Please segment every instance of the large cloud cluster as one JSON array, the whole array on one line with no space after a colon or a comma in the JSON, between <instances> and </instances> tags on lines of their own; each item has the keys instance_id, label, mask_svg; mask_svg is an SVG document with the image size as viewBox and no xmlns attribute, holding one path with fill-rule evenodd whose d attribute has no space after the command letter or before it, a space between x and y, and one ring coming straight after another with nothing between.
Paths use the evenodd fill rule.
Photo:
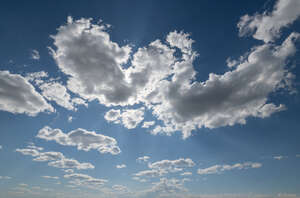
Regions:
<instances>
[{"instance_id":1,"label":"large cloud cluster","mask_svg":"<svg viewBox=\"0 0 300 198\"><path fill-rule=\"evenodd\" d=\"M152 129L152 134L165 134L169 135L176 131L182 131L184 138L189 137L192 130L203 127L212 128L238 124L245 124L248 117L256 117L265 118L274 113L285 109L284 104L274 104L269 99L269 95L281 88L289 87L292 75L287 68L287 59L296 53L295 41L299 38L299 33L291 33L281 44L265 43L259 46L255 46L238 61L232 60L236 63L235 67L231 66L230 70L221 75L210 73L208 79L202 82L196 79L196 72L194 68L194 61L198 54L192 48L193 41L187 33L175 31L169 33L165 40L156 40L143 47L138 48L134 53L129 46L121 46L111 40L107 31L107 25L101 24L93 24L91 19L74 20L69 16L67 24L61 26L53 37L56 49L52 51L60 70L69 76L67 85L70 90L89 100L97 99L102 105L109 106L143 104L157 119L162 121L163 125L158 125ZM280 35L280 30L295 21L299 14L297 1L278 1L272 13L255 16L253 20L245 22L246 16L242 18L238 26L242 34L253 29L257 30L255 35L264 34L263 38L259 36L253 37L268 41ZM124 124L128 128L135 128L143 119L142 114L134 117L133 112L112 109L105 116L106 120ZM261 24L261 20L269 26L248 25L254 23ZM132 117L141 119L126 119ZM292 12L286 13L293 7Z\"/></svg>"}]
</instances>

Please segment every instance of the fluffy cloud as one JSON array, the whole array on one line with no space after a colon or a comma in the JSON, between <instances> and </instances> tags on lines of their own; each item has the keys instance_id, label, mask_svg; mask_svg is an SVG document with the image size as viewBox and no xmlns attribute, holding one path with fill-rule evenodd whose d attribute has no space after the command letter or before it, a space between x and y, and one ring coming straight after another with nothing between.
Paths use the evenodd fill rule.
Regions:
<instances>
[{"instance_id":1,"label":"fluffy cloud","mask_svg":"<svg viewBox=\"0 0 300 198\"><path fill-rule=\"evenodd\" d=\"M171 172L176 172L181 171L185 168L191 167L195 166L195 163L189 158L183 159L185 158L179 158L181 159L173 160L163 160L152 163L149 163L148 166L149 168L157 170L161 170Z\"/></svg>"},{"instance_id":2,"label":"fluffy cloud","mask_svg":"<svg viewBox=\"0 0 300 198\"><path fill-rule=\"evenodd\" d=\"M198 168L197 173L201 175L214 174L218 174L222 172L227 171L233 170L235 169L240 170L252 168L259 168L263 165L260 163L247 162L243 163L238 163L231 165L216 165L203 169L199 169Z\"/></svg>"},{"instance_id":3,"label":"fluffy cloud","mask_svg":"<svg viewBox=\"0 0 300 198\"><path fill-rule=\"evenodd\" d=\"M273 41L281 35L281 29L290 25L300 16L300 2L297 0L278 0L275 5L274 9L271 13L265 12L262 14L256 14L252 16L246 15L242 16L238 25L239 31L241 36L253 34L253 37L259 40L263 40L264 42L268 42Z\"/></svg>"},{"instance_id":4,"label":"fluffy cloud","mask_svg":"<svg viewBox=\"0 0 300 198\"><path fill-rule=\"evenodd\" d=\"M115 155L120 153L121 152L119 146L118 148L117 142L114 138L100 134L95 133L97 132L92 131L88 131L80 128L69 132L70 133L65 133L63 132L59 129L53 129L47 126L46 126L40 130L37 135L38 138L44 139L48 141L54 141L58 143L59 144L67 146L77 146L77 149L80 150L88 151L92 149L98 150L101 153L109 153Z\"/></svg>"},{"instance_id":5,"label":"fluffy cloud","mask_svg":"<svg viewBox=\"0 0 300 198\"><path fill-rule=\"evenodd\" d=\"M97 99L101 104L108 106L141 104L147 108L138 110L134 109L112 109L105 114L105 119L110 122L121 123L129 129L134 128L143 120L145 109L149 110L163 124L155 126L151 134L163 134L170 135L177 131L181 131L184 138L190 137L192 131L202 127L213 128L238 124L245 124L248 117L265 118L286 108L283 104L275 104L269 99L269 95L281 89L290 90L293 74L288 70L287 63L289 58L296 53L295 41L299 38L299 33L292 33L280 44L266 43L254 47L243 55L239 60L228 60L228 65L232 68L223 74L210 73L207 80L201 82L196 79L197 72L194 68L194 60L199 54L192 49L193 41L187 33L175 31L169 33L165 40L155 40L146 46L138 48L134 54L129 47L125 46L121 47L116 43L110 40L106 25L100 24L92 24L92 19L81 19L75 21L69 17L68 23L60 27L53 37L56 50L53 50L53 55L61 71L69 76L67 85L70 90L89 100ZM280 29L292 23L298 16L298 1L285 1L279 0L271 14L267 13L254 17L253 21L269 21L264 18L271 18L270 21L277 21L280 25L264 22L271 26L252 26L257 30L255 36L264 28L264 35L271 35L269 39L275 35L279 35ZM246 23L244 17L239 24L240 31L244 32L251 20ZM291 9L290 13L286 16L286 12ZM128 65L123 67L124 62ZM131 57L128 62L129 53ZM150 125L145 123L145 127Z\"/></svg>"},{"instance_id":6,"label":"fluffy cloud","mask_svg":"<svg viewBox=\"0 0 300 198\"><path fill-rule=\"evenodd\" d=\"M171 173L183 171L185 168L189 168L195 166L195 164L192 160L188 158L184 159L185 158L179 158L181 159L173 160L163 160L148 164L149 170L140 171L140 172L134 174L135 180L140 180L141 178L139 177L160 177L167 174L171 172Z\"/></svg>"},{"instance_id":7,"label":"fluffy cloud","mask_svg":"<svg viewBox=\"0 0 300 198\"><path fill-rule=\"evenodd\" d=\"M131 129L136 128L138 124L142 122L144 118L144 107L143 107L136 109L132 109L118 110L112 109L107 112L106 113L104 117L108 122L112 122L117 124L122 123L126 128Z\"/></svg>"},{"instance_id":8,"label":"fluffy cloud","mask_svg":"<svg viewBox=\"0 0 300 198\"><path fill-rule=\"evenodd\" d=\"M71 101L71 97L66 88L61 84L57 82L51 82L47 83L43 83L40 87L41 91L42 89L42 94L46 99L50 101L54 101L59 105L69 110L74 110L74 107Z\"/></svg>"},{"instance_id":9,"label":"fluffy cloud","mask_svg":"<svg viewBox=\"0 0 300 198\"><path fill-rule=\"evenodd\" d=\"M93 169L95 168L92 164L88 163L81 163L74 159L70 159L65 157L62 153L58 152L42 152L38 149L30 148L26 147L28 148L20 149L16 149L16 151L24 155L29 155L33 157L33 161L44 162L48 162L48 165L54 167L64 169L75 169L82 170L89 169Z\"/></svg>"},{"instance_id":10,"label":"fluffy cloud","mask_svg":"<svg viewBox=\"0 0 300 198\"><path fill-rule=\"evenodd\" d=\"M122 165L116 165L116 168L119 169L126 168L126 165L124 164L120 164Z\"/></svg>"},{"instance_id":11,"label":"fluffy cloud","mask_svg":"<svg viewBox=\"0 0 300 198\"><path fill-rule=\"evenodd\" d=\"M60 27L57 34L52 36L55 45L57 49L55 52L53 49L53 56L62 72L71 77L68 80L68 88L86 99L92 100L97 99L102 103L107 105L116 104L121 104L129 99L133 91L126 81L121 65L127 62L131 49L129 46L124 46L120 47L117 43L111 41L108 33L106 32L107 26L103 25L92 24L90 19L82 19L74 21L70 16L67 24Z\"/></svg>"},{"instance_id":12,"label":"fluffy cloud","mask_svg":"<svg viewBox=\"0 0 300 198\"><path fill-rule=\"evenodd\" d=\"M143 163L146 162L151 158L148 156L141 156L143 157L139 157L135 160L139 163Z\"/></svg>"},{"instance_id":13,"label":"fluffy cloud","mask_svg":"<svg viewBox=\"0 0 300 198\"><path fill-rule=\"evenodd\" d=\"M0 71L0 88L1 92L0 97L0 110L7 111L13 113L24 113L29 115L34 116L41 112L47 111L52 113L54 110L52 106L46 102L46 101L35 89L28 81L27 79L18 74L12 74L8 71Z\"/></svg>"}]
</instances>

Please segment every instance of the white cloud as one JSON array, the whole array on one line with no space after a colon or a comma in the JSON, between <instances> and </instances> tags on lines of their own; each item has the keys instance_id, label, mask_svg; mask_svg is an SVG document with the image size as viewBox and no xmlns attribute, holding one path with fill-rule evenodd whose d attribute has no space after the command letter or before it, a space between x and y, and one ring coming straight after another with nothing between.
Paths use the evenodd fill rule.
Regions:
<instances>
[{"instance_id":1,"label":"white cloud","mask_svg":"<svg viewBox=\"0 0 300 198\"><path fill-rule=\"evenodd\" d=\"M31 54L31 58L35 60L39 60L40 59L40 55L38 51L34 49L35 50L32 50Z\"/></svg>"},{"instance_id":2,"label":"white cloud","mask_svg":"<svg viewBox=\"0 0 300 198\"><path fill-rule=\"evenodd\" d=\"M126 128L131 129L136 128L138 124L142 122L144 118L144 112L145 108L143 107L136 109L132 109L118 110L112 109L107 112L106 113L104 117L108 122L112 122L117 124L122 123Z\"/></svg>"},{"instance_id":3,"label":"white cloud","mask_svg":"<svg viewBox=\"0 0 300 198\"><path fill-rule=\"evenodd\" d=\"M128 167L124 164L120 164L122 165L116 165L116 168L119 169L125 168Z\"/></svg>"},{"instance_id":4,"label":"white cloud","mask_svg":"<svg viewBox=\"0 0 300 198\"><path fill-rule=\"evenodd\" d=\"M54 151L48 152L41 152L40 150L32 148L26 148L22 149L16 149L16 151L24 155L29 155L33 157L33 161L44 162L48 162L49 166L58 168L63 169L76 169L81 170L90 169L94 169L95 167L90 163L81 163L74 159L67 158L60 152L52 152Z\"/></svg>"},{"instance_id":5,"label":"white cloud","mask_svg":"<svg viewBox=\"0 0 300 198\"><path fill-rule=\"evenodd\" d=\"M130 47L126 46L121 47L110 40L106 25L92 24L92 19L82 19L74 21L70 17L67 24L60 27L57 34L53 36L54 44L57 49L53 51L53 55L61 71L69 76L67 85L70 90L89 100L97 99L101 104L108 106L142 104L163 124L157 126L152 130L152 134L163 134L170 135L177 131L181 131L184 138L190 137L192 131L202 127L213 128L238 124L245 124L248 117L255 117L264 118L285 109L284 104L275 104L269 99L269 95L279 89L290 89L292 73L288 71L287 64L288 58L295 54L296 48L294 43L299 37L299 33L292 33L283 43L278 45L267 43L254 47L243 55L233 68L223 74L210 73L206 81L197 81L196 76L197 72L194 68L194 60L199 54L192 49L193 41L187 33L175 31L168 34L165 41L156 40L132 53ZM128 128L135 128L143 119L145 115L141 112L135 115L127 106L126 109L110 110L105 116L106 120L116 123L121 123ZM132 57L127 68L123 68L121 64L126 63L131 52ZM280 2L279 11L284 3ZM287 1L289 6L292 1ZM276 15L277 11L271 14Z\"/></svg>"},{"instance_id":6,"label":"white cloud","mask_svg":"<svg viewBox=\"0 0 300 198\"><path fill-rule=\"evenodd\" d=\"M154 125L155 123L155 121L145 121L142 126L142 128L148 128Z\"/></svg>"},{"instance_id":7,"label":"white cloud","mask_svg":"<svg viewBox=\"0 0 300 198\"><path fill-rule=\"evenodd\" d=\"M181 159L173 160L163 160L148 164L149 170L139 171L139 172L134 174L135 180L137 180L142 179L139 177L160 177L167 174L171 172L172 173L183 171L186 168L190 168L196 165L195 164L190 158L183 159L185 158L179 158Z\"/></svg>"},{"instance_id":8,"label":"white cloud","mask_svg":"<svg viewBox=\"0 0 300 198\"><path fill-rule=\"evenodd\" d=\"M53 179L58 180L60 178L56 176L42 176L42 178L49 179Z\"/></svg>"},{"instance_id":9,"label":"white cloud","mask_svg":"<svg viewBox=\"0 0 300 198\"><path fill-rule=\"evenodd\" d=\"M48 112L53 112L54 110L52 106L46 102L46 101L35 89L28 81L27 79L18 74L12 74L8 71L0 71L0 88L1 92L0 99L0 110L7 111L13 113L24 113L29 115L34 116L41 112L47 111Z\"/></svg>"},{"instance_id":10,"label":"white cloud","mask_svg":"<svg viewBox=\"0 0 300 198\"><path fill-rule=\"evenodd\" d=\"M39 85L44 82L45 78L48 78L48 73L44 71L38 71L40 72L27 73L25 78L29 81L35 83L33 84Z\"/></svg>"},{"instance_id":11,"label":"white cloud","mask_svg":"<svg viewBox=\"0 0 300 198\"><path fill-rule=\"evenodd\" d=\"M151 158L148 156L141 156L143 157L139 157L135 160L139 163L143 163L146 162Z\"/></svg>"},{"instance_id":12,"label":"white cloud","mask_svg":"<svg viewBox=\"0 0 300 198\"><path fill-rule=\"evenodd\" d=\"M68 122L72 122L73 118L74 117L70 116L68 118Z\"/></svg>"},{"instance_id":13,"label":"white cloud","mask_svg":"<svg viewBox=\"0 0 300 198\"><path fill-rule=\"evenodd\" d=\"M4 149L3 148L2 144L1 146L0 144L0 150Z\"/></svg>"},{"instance_id":14,"label":"white cloud","mask_svg":"<svg viewBox=\"0 0 300 198\"><path fill-rule=\"evenodd\" d=\"M52 50L55 59L61 71L71 77L68 80L68 88L75 93L77 93L84 98L91 100L98 99L100 103L108 105L115 104L121 104L129 99L133 91L129 86L125 79L121 65L122 64L127 62L131 48L128 46L124 46L120 47L117 43L111 41L108 33L106 32L107 26L103 24L92 24L90 19L82 19L74 21L71 17L68 17L68 23L58 28L58 33L52 36L55 45L57 49L56 51Z\"/></svg>"},{"instance_id":15,"label":"white cloud","mask_svg":"<svg viewBox=\"0 0 300 198\"><path fill-rule=\"evenodd\" d=\"M263 40L265 42L271 42L280 37L281 33L281 29L290 26L300 15L300 2L297 0L278 0L276 3L274 8L271 13L265 12L261 14L256 13L256 14L252 16L246 15L242 16L238 25L239 31L241 36L253 34L253 37L259 40Z\"/></svg>"},{"instance_id":16,"label":"white cloud","mask_svg":"<svg viewBox=\"0 0 300 198\"><path fill-rule=\"evenodd\" d=\"M101 153L109 153L115 155L119 154L121 152L119 146L118 148L117 142L114 138L100 134L95 133L97 132L92 131L88 131L84 129L79 128L75 130L70 131L69 133L65 133L63 132L59 129L53 129L48 126L45 126L45 127L41 129L36 137L47 140L48 141L54 141L58 143L59 144L67 146L77 146L77 149L80 150L88 151L92 149L94 149L100 152Z\"/></svg>"},{"instance_id":17,"label":"white cloud","mask_svg":"<svg viewBox=\"0 0 300 198\"><path fill-rule=\"evenodd\" d=\"M43 83L40 87L41 91L42 89L42 94L46 99L50 101L54 101L59 105L69 110L74 110L75 108L72 103L70 94L67 91L66 87L61 84L57 82L51 82L47 83Z\"/></svg>"},{"instance_id":18,"label":"white cloud","mask_svg":"<svg viewBox=\"0 0 300 198\"><path fill-rule=\"evenodd\" d=\"M185 168L187 168L195 166L195 163L189 158L183 159L185 158L179 158L181 159L173 160L163 160L152 163L149 163L148 166L151 169L166 171L171 172L177 172L181 171Z\"/></svg>"},{"instance_id":19,"label":"white cloud","mask_svg":"<svg viewBox=\"0 0 300 198\"><path fill-rule=\"evenodd\" d=\"M300 157L300 154L296 154L296 157Z\"/></svg>"},{"instance_id":20,"label":"white cloud","mask_svg":"<svg viewBox=\"0 0 300 198\"><path fill-rule=\"evenodd\" d=\"M192 172L184 172L180 175L183 176L191 176L192 174Z\"/></svg>"},{"instance_id":21,"label":"white cloud","mask_svg":"<svg viewBox=\"0 0 300 198\"><path fill-rule=\"evenodd\" d=\"M101 179L95 178L91 176L84 174L73 173L73 174L64 175L64 179L65 178L72 180L69 182L71 185L87 187L88 188L96 189L108 182L109 181L105 179Z\"/></svg>"},{"instance_id":22,"label":"white cloud","mask_svg":"<svg viewBox=\"0 0 300 198\"><path fill-rule=\"evenodd\" d=\"M231 165L216 165L206 168L202 169L198 169L197 172L197 173L201 175L214 174L218 174L223 172L226 171L234 170L235 169L240 170L252 168L259 168L263 165L260 163L246 162L244 163L238 163Z\"/></svg>"}]
</instances>

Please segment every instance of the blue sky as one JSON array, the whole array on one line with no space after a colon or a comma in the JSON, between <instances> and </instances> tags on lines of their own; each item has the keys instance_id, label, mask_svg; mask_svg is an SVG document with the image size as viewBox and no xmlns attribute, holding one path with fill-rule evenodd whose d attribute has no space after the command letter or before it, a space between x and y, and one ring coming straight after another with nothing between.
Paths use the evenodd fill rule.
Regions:
<instances>
[{"instance_id":1,"label":"blue sky","mask_svg":"<svg viewBox=\"0 0 300 198\"><path fill-rule=\"evenodd\" d=\"M300 168L299 124L300 100L299 93L300 4L298 0L248 1L90 1L69 1L2 1L0 8L0 130L0 197L7 198L78 198L84 197L91 198L169 198L300 198Z\"/></svg>"}]
</instances>

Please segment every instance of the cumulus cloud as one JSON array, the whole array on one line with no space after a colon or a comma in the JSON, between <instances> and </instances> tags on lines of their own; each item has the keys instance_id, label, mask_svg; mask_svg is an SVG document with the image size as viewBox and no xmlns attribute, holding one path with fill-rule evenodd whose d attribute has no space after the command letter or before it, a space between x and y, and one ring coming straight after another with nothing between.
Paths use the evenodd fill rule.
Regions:
<instances>
[{"instance_id":1,"label":"cumulus cloud","mask_svg":"<svg viewBox=\"0 0 300 198\"><path fill-rule=\"evenodd\" d=\"M35 50L32 50L31 54L31 58L35 60L39 60L40 59L40 55L38 51L34 49Z\"/></svg>"},{"instance_id":2,"label":"cumulus cloud","mask_svg":"<svg viewBox=\"0 0 300 198\"><path fill-rule=\"evenodd\" d=\"M40 87L41 91L42 89L42 94L46 99L50 101L54 101L59 105L69 110L74 110L74 107L72 103L70 94L68 93L66 87L61 84L57 82L50 82L48 83L43 83Z\"/></svg>"},{"instance_id":3,"label":"cumulus cloud","mask_svg":"<svg viewBox=\"0 0 300 198\"><path fill-rule=\"evenodd\" d=\"M119 110L112 109L107 112L106 113L104 117L108 122L112 122L117 124L122 123L126 128L131 129L136 128L138 124L142 122L144 118L144 112L145 108L143 107L136 109L128 109L122 110L122 111L118 109Z\"/></svg>"},{"instance_id":4,"label":"cumulus cloud","mask_svg":"<svg viewBox=\"0 0 300 198\"><path fill-rule=\"evenodd\" d=\"M121 65L127 62L131 49L129 46L120 46L116 43L110 40L110 35L106 32L107 26L104 24L92 24L90 19L82 19L74 21L71 17L68 17L68 23L58 28L58 33L52 36L56 50L52 50L53 56L62 72L71 77L68 80L68 88L86 99L91 100L98 99L100 103L108 105L117 104L121 104L129 99L133 91L126 81Z\"/></svg>"},{"instance_id":5,"label":"cumulus cloud","mask_svg":"<svg viewBox=\"0 0 300 198\"><path fill-rule=\"evenodd\" d=\"M68 75L67 87L75 93L88 100L96 99L105 106L128 105L139 104L144 105L145 109L120 109L112 109L105 114L105 119L110 122L121 123L129 129L134 128L144 119L144 111L149 110L163 124L155 126L151 133L170 135L177 131L181 131L184 138L190 137L192 131L202 127L213 128L238 124L245 124L248 117L266 118L275 113L285 109L284 104L275 104L269 99L269 95L281 89L290 89L293 74L288 70L287 63L290 57L296 53L295 41L299 38L299 33L292 33L280 44L266 43L254 47L243 55L238 61L232 60L227 61L232 68L223 74L210 73L206 81L199 81L195 78L197 73L194 67L194 61L199 54L192 49L193 41L188 33L176 31L171 32L167 35L165 40L156 40L145 46L139 48L133 53L129 46L120 46L111 40L105 24L93 24L91 19L74 20L69 16L67 24L61 26L53 37L56 49L52 50L53 56L62 72ZM291 13L295 19L298 2L294 1L283 1L279 0L271 14L266 13L257 19L270 18L280 18L285 17L286 10L292 9ZM272 23L268 23L272 28L267 28L266 32L278 32L283 27L293 22L292 17L288 17L288 23L282 23L274 29ZM246 25L240 22L239 26L242 32ZM131 54L130 62L127 60ZM126 67L122 66L127 63Z\"/></svg>"},{"instance_id":6,"label":"cumulus cloud","mask_svg":"<svg viewBox=\"0 0 300 198\"><path fill-rule=\"evenodd\" d=\"M33 161L44 162L48 162L49 166L58 168L63 169L76 169L81 170L90 169L94 169L95 167L90 163L81 163L74 159L67 158L60 152L52 152L54 151L46 152L41 152L40 150L33 148L27 148L29 147L22 149L16 149L16 152L18 152L24 155L29 155L33 157Z\"/></svg>"},{"instance_id":7,"label":"cumulus cloud","mask_svg":"<svg viewBox=\"0 0 300 198\"><path fill-rule=\"evenodd\" d=\"M271 42L280 37L282 28L290 26L300 15L300 2L297 0L278 0L273 8L272 12L264 12L261 14L257 13L252 16L246 15L242 16L238 25L240 36L252 34L255 39L262 40L265 42Z\"/></svg>"},{"instance_id":8,"label":"cumulus cloud","mask_svg":"<svg viewBox=\"0 0 300 198\"><path fill-rule=\"evenodd\" d=\"M202 169L198 169L197 172L200 175L217 174L219 174L225 171L236 170L234 169L240 170L252 168L259 168L263 165L260 163L246 162L244 163L238 163L231 165L216 165L206 168Z\"/></svg>"},{"instance_id":9,"label":"cumulus cloud","mask_svg":"<svg viewBox=\"0 0 300 198\"><path fill-rule=\"evenodd\" d=\"M82 150L87 151L94 149L101 153L109 153L115 155L119 154L121 151L117 144L117 142L114 138L100 134L95 133L97 132L92 131L88 131L84 129L79 128L71 131L69 133L65 133L59 129L53 129L48 126L46 126L40 130L39 131L36 137L49 141L54 141L59 144L67 146L76 146L78 150Z\"/></svg>"},{"instance_id":10,"label":"cumulus cloud","mask_svg":"<svg viewBox=\"0 0 300 198\"><path fill-rule=\"evenodd\" d=\"M69 179L70 179L69 183L72 185L79 186L87 187L88 188L97 189L101 186L108 182L109 181L105 179L101 179L95 178L91 176L85 174L73 173L74 174L70 174L64 175L64 178Z\"/></svg>"},{"instance_id":11,"label":"cumulus cloud","mask_svg":"<svg viewBox=\"0 0 300 198\"><path fill-rule=\"evenodd\" d=\"M169 173L173 173L182 171L186 168L190 168L196 165L195 164L190 158L183 159L185 158L179 158L181 159L173 160L163 160L148 164L149 170L140 171L134 174L135 180L140 180L141 178L139 177L160 177Z\"/></svg>"},{"instance_id":12,"label":"cumulus cloud","mask_svg":"<svg viewBox=\"0 0 300 198\"><path fill-rule=\"evenodd\" d=\"M46 101L35 89L28 81L27 79L22 76L18 74L12 74L8 71L0 71L0 88L1 92L0 97L0 110L7 111L13 113L24 113L30 116L34 116L41 112L53 112L54 110L52 106L46 102Z\"/></svg>"},{"instance_id":13,"label":"cumulus cloud","mask_svg":"<svg viewBox=\"0 0 300 198\"><path fill-rule=\"evenodd\" d=\"M128 167L124 164L120 164L122 165L116 165L116 168L119 169L125 168Z\"/></svg>"},{"instance_id":14,"label":"cumulus cloud","mask_svg":"<svg viewBox=\"0 0 300 198\"><path fill-rule=\"evenodd\" d=\"M146 162L151 158L148 156L141 156L143 157L139 157L135 160L139 163L143 163Z\"/></svg>"},{"instance_id":15,"label":"cumulus cloud","mask_svg":"<svg viewBox=\"0 0 300 198\"><path fill-rule=\"evenodd\" d=\"M185 168L191 167L195 166L195 163L189 158L183 159L185 158L179 158L181 159L173 160L163 160L152 163L149 163L148 166L149 168L157 170L161 170L171 172L177 172L181 171Z\"/></svg>"}]
</instances>

